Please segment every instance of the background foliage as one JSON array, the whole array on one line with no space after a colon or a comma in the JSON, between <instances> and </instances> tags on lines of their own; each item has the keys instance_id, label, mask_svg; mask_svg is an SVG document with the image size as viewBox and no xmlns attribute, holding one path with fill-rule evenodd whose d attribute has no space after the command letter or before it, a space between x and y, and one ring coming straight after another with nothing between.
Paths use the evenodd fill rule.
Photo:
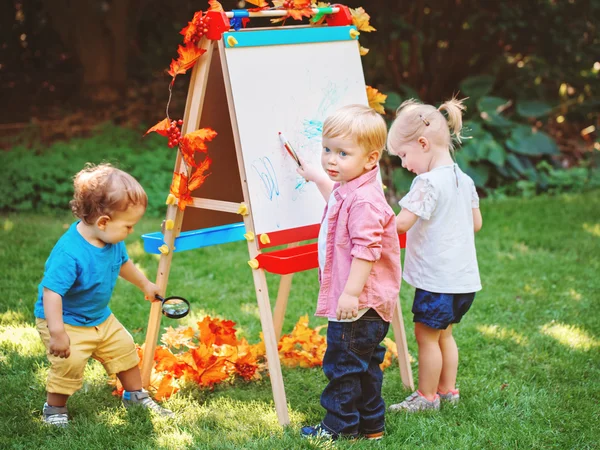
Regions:
<instances>
[{"instance_id":1,"label":"background foliage","mask_svg":"<svg viewBox=\"0 0 600 450\"><path fill-rule=\"evenodd\" d=\"M351 7L365 7L377 32L360 34L361 44L371 50L363 59L367 83L387 94L388 121L403 100L413 97L435 105L455 94L469 97L466 123L468 139L456 155L458 162L486 193L536 193L554 190L553 176L561 178L562 189L568 189L572 175L558 175L561 170L580 166L587 180L598 165L600 88L600 0L548 0L481 2L476 0L369 2L350 0L344 3ZM34 125L43 144L88 134L102 121L137 129L161 120L168 93L166 87L169 77L165 72L181 38L179 31L198 9L207 9L207 2L180 0L175 7L158 0L87 0L75 3L69 0L12 0L0 4L0 95L13 107L0 110L0 135L19 131L26 137ZM392 200L406 191L410 180L401 168L398 158L384 157L385 180ZM170 108L174 117L182 117L188 76L179 79ZM98 150L77 141L83 160L92 159ZM246 6L244 1L222 0L225 10ZM270 23L254 19L250 26L262 26ZM581 188L580 177L575 177L572 187ZM22 145L13 152L26 153ZM13 144L4 142L3 147L8 150Z\"/></svg>"}]
</instances>

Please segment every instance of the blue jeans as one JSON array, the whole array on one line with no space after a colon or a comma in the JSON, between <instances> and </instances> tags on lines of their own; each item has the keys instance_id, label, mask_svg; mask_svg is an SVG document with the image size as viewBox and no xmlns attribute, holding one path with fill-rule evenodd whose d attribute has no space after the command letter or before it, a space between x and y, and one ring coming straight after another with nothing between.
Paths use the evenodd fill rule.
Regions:
<instances>
[{"instance_id":1,"label":"blue jeans","mask_svg":"<svg viewBox=\"0 0 600 450\"><path fill-rule=\"evenodd\" d=\"M323 427L335 435L356 436L360 433L376 433L384 430L385 403L381 395L383 375L379 365L383 362L386 350L381 344L389 328L389 323L380 318L374 309L370 309L359 320L352 322L329 322L327 333L327 348L323 361L323 370L329 381L321 396L321 404L327 412L322 422Z\"/></svg>"}]
</instances>

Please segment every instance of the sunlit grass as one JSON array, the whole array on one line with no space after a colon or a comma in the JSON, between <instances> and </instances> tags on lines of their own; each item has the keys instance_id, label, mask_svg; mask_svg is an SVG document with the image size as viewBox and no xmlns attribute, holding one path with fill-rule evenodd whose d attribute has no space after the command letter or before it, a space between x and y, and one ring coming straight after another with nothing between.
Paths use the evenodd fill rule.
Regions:
<instances>
[{"instance_id":1,"label":"sunlit grass","mask_svg":"<svg viewBox=\"0 0 600 450\"><path fill-rule=\"evenodd\" d=\"M439 413L424 415L386 414L386 438L379 442L336 442L335 449L455 448L459 449L550 448L597 449L600 415L600 276L600 241L595 236L600 219L600 191L585 194L500 201L481 200L485 226L476 238L483 287L471 309L453 331L461 354L458 378L462 403L456 408L443 407ZM290 427L280 428L275 412L268 374L259 381L217 385L210 391L188 384L163 404L177 413L174 421L124 409L119 398L112 395L103 366L94 360L86 369L83 389L68 400L72 422L68 430L49 430L40 422L48 363L34 324L33 306L44 263L56 240L70 223L72 218L14 214L0 218L0 270L3 295L0 299L0 388L3 392L0 425L0 449L42 448L51 450L106 449L302 449L333 448L328 442L302 440L298 434L300 426L318 423L324 415L318 399L327 381L321 369L283 369L285 388L291 421ZM237 322L238 336L258 343L261 327L246 246L241 242L174 254L166 295L181 295L192 302L192 313L181 321L161 318L161 329L183 325L194 327L206 314ZM110 306L139 344L144 343L149 307L138 288L119 280ZM323 325L325 320L313 316L318 291L317 274L314 270L295 274L282 333L289 333L300 316L309 314L310 327ZM144 254L140 234L159 230L160 219L144 218L126 242L132 261L152 279L156 277L159 256ZM383 394L387 404L403 401L408 392L402 385L396 363L385 371ZM403 283L401 299L410 354L418 355L410 309L414 290ZM269 292L274 305L279 278L268 273ZM417 381L418 365L413 361L413 375Z\"/></svg>"},{"instance_id":2,"label":"sunlit grass","mask_svg":"<svg viewBox=\"0 0 600 450\"><path fill-rule=\"evenodd\" d=\"M583 229L588 233L596 237L600 237L600 223L591 224L587 223L583 223Z\"/></svg>"},{"instance_id":3,"label":"sunlit grass","mask_svg":"<svg viewBox=\"0 0 600 450\"><path fill-rule=\"evenodd\" d=\"M498 339L503 340L509 340L519 345L526 345L528 342L527 337L513 330L508 329L501 327L497 325L480 325L476 327L479 332L484 336L488 338Z\"/></svg>"},{"instance_id":4,"label":"sunlit grass","mask_svg":"<svg viewBox=\"0 0 600 450\"><path fill-rule=\"evenodd\" d=\"M36 329L32 326L0 326L0 347L14 352L20 356L25 356L38 355L44 351L44 346Z\"/></svg>"},{"instance_id":5,"label":"sunlit grass","mask_svg":"<svg viewBox=\"0 0 600 450\"><path fill-rule=\"evenodd\" d=\"M558 323L550 323L542 326L541 331L543 334L551 337L561 344L573 349L578 350L588 351L595 348L600 347L600 341L591 336L583 330L573 325L569 325Z\"/></svg>"}]
</instances>

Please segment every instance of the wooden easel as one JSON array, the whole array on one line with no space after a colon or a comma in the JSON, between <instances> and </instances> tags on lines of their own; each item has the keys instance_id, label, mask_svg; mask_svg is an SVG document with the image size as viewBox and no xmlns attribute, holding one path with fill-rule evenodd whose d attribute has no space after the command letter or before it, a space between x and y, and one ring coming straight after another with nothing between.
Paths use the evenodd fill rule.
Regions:
<instances>
[{"instance_id":1,"label":"wooden easel","mask_svg":"<svg viewBox=\"0 0 600 450\"><path fill-rule=\"evenodd\" d=\"M211 143L211 156L215 162L218 158L230 158L221 165L230 164L234 154L237 161L239 176L226 196L221 189L211 192L208 184L200 189L201 193L214 198L194 198L193 204L186 209L186 222L183 213L176 205L168 205L166 219L174 221L174 228L165 232L161 239L171 250L176 247L176 239L181 239L183 228L197 229L238 222L241 202L246 206L247 214L242 215L246 234L255 235L253 212L245 168L243 162L244 155L240 138L232 90L229 81L224 39L214 40L203 38L199 45L207 51L198 61L192 72L183 121L182 135L209 125L219 133L220 145L216 140ZM317 267L316 244L300 245L299 241L317 237L318 226L305 235L298 235L296 241L261 243L259 237L247 241L249 259L258 261L260 266L252 271L276 412L281 425L290 424L277 344L281 335L283 323L294 272ZM161 304L155 301L151 307L145 343L145 349L141 372L144 386L149 384L161 318ZM399 301L392 324L396 340L401 378L407 388L414 389ZM157 274L156 283L164 296L166 290L173 252L161 254ZM281 274L276 304L272 315L265 271ZM224 101L212 101L211 96L219 96L220 90L224 91L227 102L227 109L219 107ZM287 268L276 262L282 255L297 261ZM286 243L289 248L263 253L265 247ZM182 172L186 169L178 152L174 172ZM203 108L210 105L210 115L202 116ZM231 146L235 147L235 153L225 151ZM190 217L191 226L183 227ZM228 238L227 242L240 239ZM212 88L207 91L208 84Z\"/></svg>"}]
</instances>

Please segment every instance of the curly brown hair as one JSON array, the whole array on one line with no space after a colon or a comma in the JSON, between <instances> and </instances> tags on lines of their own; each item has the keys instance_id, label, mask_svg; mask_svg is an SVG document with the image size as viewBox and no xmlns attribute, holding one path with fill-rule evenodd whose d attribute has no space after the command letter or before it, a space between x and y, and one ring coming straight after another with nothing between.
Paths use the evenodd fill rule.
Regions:
<instances>
[{"instance_id":1,"label":"curly brown hair","mask_svg":"<svg viewBox=\"0 0 600 450\"><path fill-rule=\"evenodd\" d=\"M108 164L93 165L88 163L74 178L74 196L70 203L71 210L76 217L91 225L100 217L106 215L110 217L115 212L126 211L130 206L141 205L146 208L148 200L145 191L136 179L129 174Z\"/></svg>"}]
</instances>

